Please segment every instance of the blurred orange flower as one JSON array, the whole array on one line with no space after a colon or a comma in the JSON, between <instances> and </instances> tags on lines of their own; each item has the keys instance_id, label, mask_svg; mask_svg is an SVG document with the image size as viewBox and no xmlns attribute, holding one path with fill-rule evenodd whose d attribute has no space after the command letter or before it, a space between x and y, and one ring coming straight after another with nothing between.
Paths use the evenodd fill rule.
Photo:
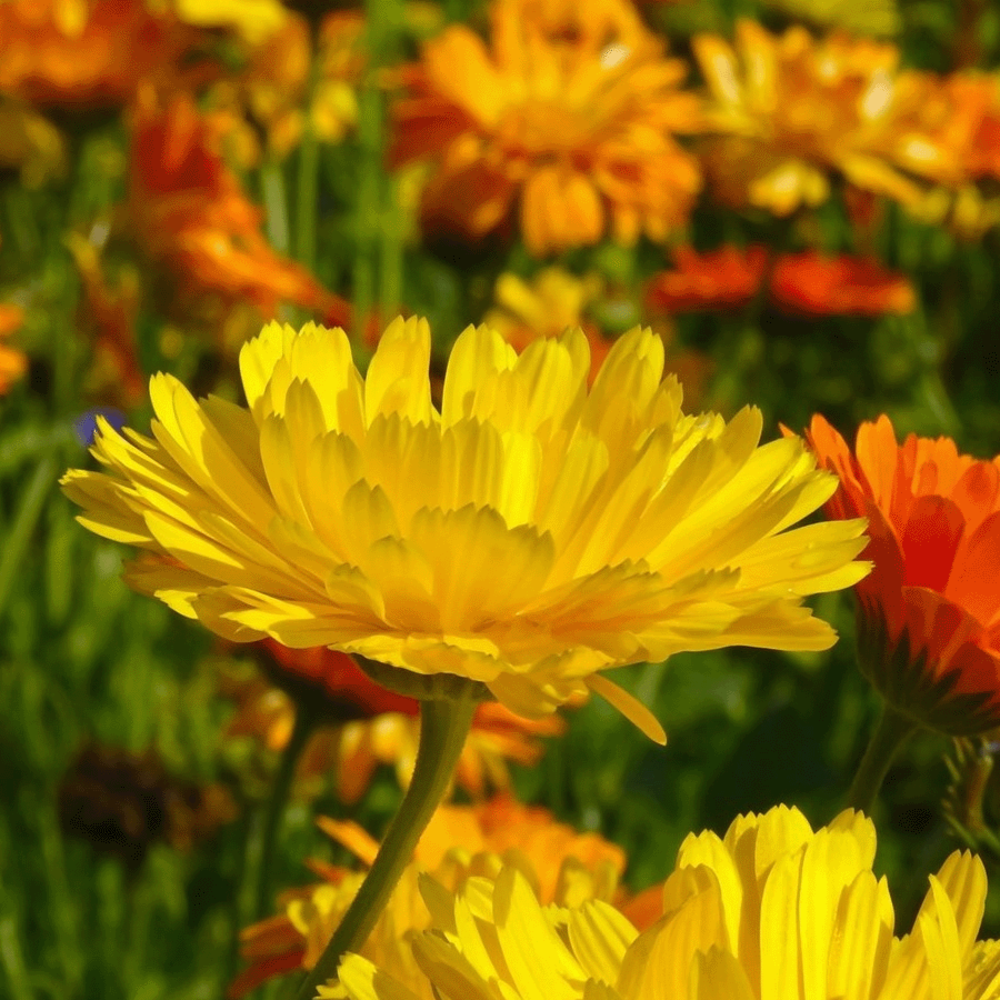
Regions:
<instances>
[{"instance_id":1,"label":"blurred orange flower","mask_svg":"<svg viewBox=\"0 0 1000 1000\"><path fill-rule=\"evenodd\" d=\"M3 343L0 343L0 395L5 394L14 382L21 378L27 370L27 358L22 352ZM5 339L19 329L23 323L25 314L23 309L15 305L0 303L0 338Z\"/></svg>"},{"instance_id":2,"label":"blurred orange flower","mask_svg":"<svg viewBox=\"0 0 1000 1000\"><path fill-rule=\"evenodd\" d=\"M737 22L735 47L717 36L701 35L692 44L712 98L706 114L715 136L703 142L704 165L714 193L724 204L739 208L751 205L782 215L827 200L832 172L860 187L912 205L920 201L924 188L908 174L944 156L931 133L918 131L901 118L910 107L915 81L912 74L897 74L899 53L895 46L836 34L817 41L799 25L775 36L751 20Z\"/></svg>"},{"instance_id":3,"label":"blurred orange flower","mask_svg":"<svg viewBox=\"0 0 1000 1000\"><path fill-rule=\"evenodd\" d=\"M893 708L914 721L952 735L973 735L1000 725L1000 586L996 577L1000 559L1000 456L989 462L958 453L955 443L949 438L920 438L912 434L900 446L888 416L860 426L853 454L840 434L821 416L815 416L806 435L822 466L839 474L841 486L825 507L830 518L868 517L870 544L863 555L874 562L874 571L857 585L859 662L867 678Z\"/></svg>"},{"instance_id":4,"label":"blurred orange flower","mask_svg":"<svg viewBox=\"0 0 1000 1000\"><path fill-rule=\"evenodd\" d=\"M4 0L0 5L0 88L37 105L66 105L76 108L125 104L134 94L139 84L161 66L177 58L188 42L176 29L176 23L169 16L157 16L140 0Z\"/></svg>"},{"instance_id":5,"label":"blurred orange flower","mask_svg":"<svg viewBox=\"0 0 1000 1000\"><path fill-rule=\"evenodd\" d=\"M403 72L409 94L394 105L396 135L392 158L397 165L434 155L437 168L424 191L423 212L426 224L477 239L507 223L516 209L524 242L536 257L599 241L608 229L616 240L631 244L642 233L659 240L685 222L701 183L696 160L675 142L672 133L695 130L701 121L697 97L677 89L687 70L682 62L665 58L660 45L649 33L636 34L621 27L631 9L626 0L590 5L494 0L490 10L491 33L488 45L465 25L452 25L424 47L422 61ZM560 29L560 11L571 11L575 18ZM537 10L554 15L544 20Z\"/></svg>"},{"instance_id":6,"label":"blurred orange flower","mask_svg":"<svg viewBox=\"0 0 1000 1000\"><path fill-rule=\"evenodd\" d=\"M648 286L647 301L651 307L677 312L744 308L753 300L766 279L768 299L773 306L787 313L810 316L837 315L879 316L886 314L904 314L913 310L916 303L913 287L904 275L887 270L871 258L844 256L827 257L814 250L777 255L769 269L768 248L755 244L744 249L728 245L711 252L699 253L689 247L677 248L673 254L676 270L657 275Z\"/></svg>"},{"instance_id":7,"label":"blurred orange flower","mask_svg":"<svg viewBox=\"0 0 1000 1000\"><path fill-rule=\"evenodd\" d=\"M476 806L441 806L434 815L388 905L360 953L420 991L420 1000L435 1000L425 979L418 974L409 944L414 932L428 927L430 919L417 887L420 872L430 872L439 882L454 890L472 876L495 874L503 863L515 865L533 886L541 902L577 906L587 899L614 899L626 859L622 849L595 834L582 834L557 821L541 807L526 807L508 797L500 797ZM323 884L286 893L287 912L247 928L241 935L241 955L252 963L232 984L227 996L238 999L272 977L300 968L312 969L359 886L360 875L346 868L311 861L310 866L325 880ZM355 823L319 819L321 829L370 865L379 844Z\"/></svg>"},{"instance_id":8,"label":"blurred orange flower","mask_svg":"<svg viewBox=\"0 0 1000 1000\"><path fill-rule=\"evenodd\" d=\"M247 299L269 320L282 301L325 313L330 324L347 324L350 315L346 304L329 293L302 266L274 252L260 231L261 211L250 203L219 152L220 135L226 131L226 123L209 115L200 115L189 95L177 95L162 107L150 90L143 90L133 118L131 178L128 207L132 229L138 243L152 260L165 266L175 275L182 298L212 293L233 304Z\"/></svg>"},{"instance_id":9,"label":"blurred orange flower","mask_svg":"<svg viewBox=\"0 0 1000 1000\"><path fill-rule=\"evenodd\" d=\"M227 730L229 735L253 735L274 751L281 750L290 739L298 700L325 707L321 718L328 724L313 735L300 761L299 776L308 779L335 772L337 797L349 804L361 799L380 763L394 767L401 785L407 786L415 763L419 737L418 702L389 691L369 679L350 656L325 648L291 649L268 639L261 644L269 656L262 665L270 683L260 678L231 686L230 695L236 699L239 707ZM565 725L556 715L539 720L525 720L495 702L479 705L456 771L455 784L477 798L490 788L509 788L508 760L527 766L537 763L543 751L536 737L560 735Z\"/></svg>"}]
</instances>

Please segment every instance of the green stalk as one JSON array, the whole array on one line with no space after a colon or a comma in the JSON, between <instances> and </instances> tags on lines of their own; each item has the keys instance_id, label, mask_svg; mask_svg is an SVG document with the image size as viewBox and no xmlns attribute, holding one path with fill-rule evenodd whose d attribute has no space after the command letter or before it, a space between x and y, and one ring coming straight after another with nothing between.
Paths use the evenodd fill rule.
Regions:
<instances>
[{"instance_id":1,"label":"green stalk","mask_svg":"<svg viewBox=\"0 0 1000 1000\"><path fill-rule=\"evenodd\" d=\"M27 551L33 534L49 496L59 468L59 459L54 455L50 455L39 462L23 494L12 525L5 541L0 559L0 614L2 614L11 596L20 566Z\"/></svg>"},{"instance_id":2,"label":"green stalk","mask_svg":"<svg viewBox=\"0 0 1000 1000\"><path fill-rule=\"evenodd\" d=\"M289 229L286 187L281 164L270 157L262 166L260 177L262 197L265 209L265 225L269 243L278 253L287 254L289 249Z\"/></svg>"},{"instance_id":3,"label":"green stalk","mask_svg":"<svg viewBox=\"0 0 1000 1000\"><path fill-rule=\"evenodd\" d=\"M270 912L273 903L272 894L274 859L280 825L286 809L298 762L315 728L317 717L309 708L299 704L296 709L294 726L288 742L282 751L278 767L266 806L262 824L261 845L256 874L254 898L254 919L259 920Z\"/></svg>"},{"instance_id":4,"label":"green stalk","mask_svg":"<svg viewBox=\"0 0 1000 1000\"><path fill-rule=\"evenodd\" d=\"M470 727L477 702L467 697L456 701L434 700L421 702L421 728L417 759L410 786L388 830L372 867L326 948L296 994L296 1000L313 1000L318 986L335 977L342 957L347 951L357 951L368 937L396 885L432 815L446 792Z\"/></svg>"},{"instance_id":5,"label":"green stalk","mask_svg":"<svg viewBox=\"0 0 1000 1000\"><path fill-rule=\"evenodd\" d=\"M898 751L917 728L917 724L886 704L857 771L848 794L848 806L870 815L888 770Z\"/></svg>"}]
</instances>

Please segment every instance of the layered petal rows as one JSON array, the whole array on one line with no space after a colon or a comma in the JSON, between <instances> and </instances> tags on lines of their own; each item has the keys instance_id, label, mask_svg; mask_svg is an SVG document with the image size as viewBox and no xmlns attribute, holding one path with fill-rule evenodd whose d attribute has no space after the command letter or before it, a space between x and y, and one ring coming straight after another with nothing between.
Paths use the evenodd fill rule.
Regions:
<instances>
[{"instance_id":1,"label":"layered petal rows","mask_svg":"<svg viewBox=\"0 0 1000 1000\"><path fill-rule=\"evenodd\" d=\"M662 380L663 342L636 328L617 342L590 391L588 340L579 331L533 343L520 355L490 328L468 329L459 337L449 361L440 409L434 405L429 378L430 334L426 321L397 319L386 331L364 379L353 365L349 340L341 330L268 326L240 354L247 409L212 397L198 403L177 379L161 374L152 378L153 438L103 425L93 451L109 472L70 471L63 481L67 494L84 508L80 522L99 534L144 550L127 571L129 583L230 640L247 641L269 636L293 648L326 645L421 674L447 673L483 682L496 698L523 715L542 714L591 687L658 736L657 723L597 671L622 664L733 644L803 650L826 649L835 633L801 604L805 595L851 585L867 572L854 558L864 543L861 520L790 528L829 498L836 484L796 439L760 445L761 413L746 408L727 424L718 414L684 415L677 381Z\"/></svg>"}]
</instances>

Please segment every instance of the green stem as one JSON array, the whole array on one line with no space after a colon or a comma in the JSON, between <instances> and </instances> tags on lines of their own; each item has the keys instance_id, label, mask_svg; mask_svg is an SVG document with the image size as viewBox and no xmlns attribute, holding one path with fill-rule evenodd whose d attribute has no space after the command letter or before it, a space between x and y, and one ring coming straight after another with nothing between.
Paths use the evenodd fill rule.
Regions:
<instances>
[{"instance_id":1,"label":"green stem","mask_svg":"<svg viewBox=\"0 0 1000 1000\"><path fill-rule=\"evenodd\" d=\"M298 153L296 236L296 259L311 273L315 271L316 248L316 220L318 212L318 179L320 152L319 143L309 117L307 117Z\"/></svg>"},{"instance_id":2,"label":"green stem","mask_svg":"<svg viewBox=\"0 0 1000 1000\"><path fill-rule=\"evenodd\" d=\"M410 786L388 830L372 867L322 955L296 994L296 1000L313 1000L318 986L335 977L344 952L358 950L370 933L397 883L430 819L447 790L471 724L476 702L471 696L456 701L434 700L421 702L421 728L417 759Z\"/></svg>"},{"instance_id":3,"label":"green stem","mask_svg":"<svg viewBox=\"0 0 1000 1000\"><path fill-rule=\"evenodd\" d=\"M286 254L289 249L289 230L287 200L285 182L281 164L272 158L268 158L261 167L261 193L265 208L265 223L268 240L272 247L279 253Z\"/></svg>"},{"instance_id":4,"label":"green stem","mask_svg":"<svg viewBox=\"0 0 1000 1000\"><path fill-rule=\"evenodd\" d=\"M12 593L22 561L28 550L32 536L48 499L59 468L59 458L50 454L39 462L22 496L21 502L5 542L0 560L0 614L2 614Z\"/></svg>"},{"instance_id":5,"label":"green stem","mask_svg":"<svg viewBox=\"0 0 1000 1000\"><path fill-rule=\"evenodd\" d=\"M917 728L917 724L886 704L856 773L848 795L848 805L869 815L873 807L885 777L897 752Z\"/></svg>"},{"instance_id":6,"label":"green stem","mask_svg":"<svg viewBox=\"0 0 1000 1000\"><path fill-rule=\"evenodd\" d=\"M274 859L280 825L287 805L298 761L315 727L317 714L299 704L296 708L295 722L287 745L283 749L263 818L260 853L256 876L256 886L254 896L254 919L260 919L269 913L273 905L272 890Z\"/></svg>"}]
</instances>

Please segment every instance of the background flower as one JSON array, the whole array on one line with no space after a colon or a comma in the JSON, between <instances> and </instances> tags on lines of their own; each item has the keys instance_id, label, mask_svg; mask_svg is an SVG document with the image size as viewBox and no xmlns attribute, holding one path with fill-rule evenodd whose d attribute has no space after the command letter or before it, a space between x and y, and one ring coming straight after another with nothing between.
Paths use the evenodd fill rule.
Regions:
<instances>
[{"instance_id":1,"label":"background flower","mask_svg":"<svg viewBox=\"0 0 1000 1000\"><path fill-rule=\"evenodd\" d=\"M840 434L820 416L815 416L807 436L822 465L839 474L842 486L826 506L831 517L867 516L871 541L865 555L875 563L872 575L857 584L860 660L863 671L892 707L923 724L955 735L981 732L1000 723L1000 593L993 570L1000 555L1000 458L984 462L959 453L950 438L924 439L911 434L900 446L888 417L860 425L853 454Z\"/></svg>"},{"instance_id":2,"label":"background flower","mask_svg":"<svg viewBox=\"0 0 1000 1000\"><path fill-rule=\"evenodd\" d=\"M436 170L424 193L423 211L429 225L458 231L477 239L503 224L516 208L523 238L532 255L542 256L571 247L596 243L609 230L619 242L633 243L642 232L659 240L684 223L701 182L695 160L674 141L672 132L692 131L700 123L697 98L678 89L686 70L680 61L666 59L651 35L637 32L638 20L624 1L574 10L568 36L553 30L554 16L548 21L531 16L536 7L517 0L495 0L491 7L491 35L488 47L465 26L451 26L424 47L421 61L407 71L408 96L395 104L396 137L392 157L398 165L429 154L436 157Z\"/></svg>"}]
</instances>

